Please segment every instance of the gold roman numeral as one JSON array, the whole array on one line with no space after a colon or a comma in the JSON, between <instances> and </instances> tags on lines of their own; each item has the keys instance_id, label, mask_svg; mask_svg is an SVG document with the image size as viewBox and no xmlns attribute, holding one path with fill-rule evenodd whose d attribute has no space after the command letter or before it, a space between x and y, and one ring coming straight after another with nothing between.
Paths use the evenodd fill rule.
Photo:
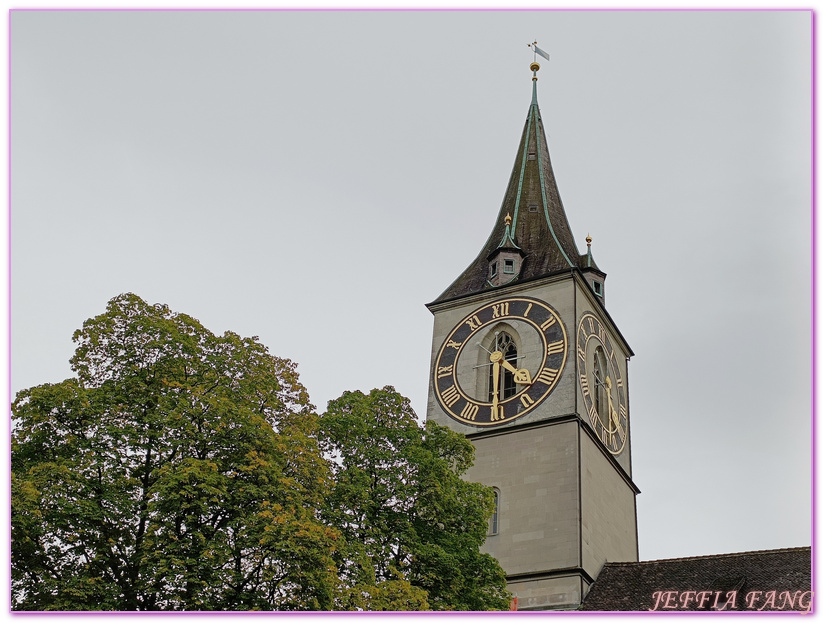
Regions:
<instances>
[{"instance_id":1,"label":"gold roman numeral","mask_svg":"<svg viewBox=\"0 0 823 623\"><path fill-rule=\"evenodd\" d=\"M455 350L459 349L462 344L462 342L456 342L452 340L450 340L446 343L446 347L451 347L455 349Z\"/></svg>"},{"instance_id":2,"label":"gold roman numeral","mask_svg":"<svg viewBox=\"0 0 823 623\"><path fill-rule=\"evenodd\" d=\"M527 317L529 312L531 309L533 305L532 303L529 303L523 315L523 317Z\"/></svg>"},{"instance_id":3,"label":"gold roman numeral","mask_svg":"<svg viewBox=\"0 0 823 623\"><path fill-rule=\"evenodd\" d=\"M621 444L625 442L626 437L626 433L625 428L624 430L622 426L618 421L617 426L617 432L621 442Z\"/></svg>"},{"instance_id":4,"label":"gold roman numeral","mask_svg":"<svg viewBox=\"0 0 823 623\"><path fill-rule=\"evenodd\" d=\"M579 377L580 379L580 383L582 392L584 396L589 396L590 390L588 384L588 380L587 376L583 375Z\"/></svg>"},{"instance_id":5,"label":"gold roman numeral","mask_svg":"<svg viewBox=\"0 0 823 623\"><path fill-rule=\"evenodd\" d=\"M451 375L453 367L453 365L442 367L438 367L437 376L438 379L446 377Z\"/></svg>"},{"instance_id":6,"label":"gold roman numeral","mask_svg":"<svg viewBox=\"0 0 823 623\"><path fill-rule=\"evenodd\" d=\"M562 339L558 341L554 342L547 345L547 355L550 355L563 352L565 349L565 345Z\"/></svg>"},{"instance_id":7,"label":"gold roman numeral","mask_svg":"<svg viewBox=\"0 0 823 623\"><path fill-rule=\"evenodd\" d=\"M504 406L499 404L495 410L495 405L492 405L491 410L491 414L490 421L497 421L505 419L504 410Z\"/></svg>"},{"instance_id":8,"label":"gold roman numeral","mask_svg":"<svg viewBox=\"0 0 823 623\"><path fill-rule=\"evenodd\" d=\"M453 385L441 393L442 398L448 407L452 406L461 398L455 386Z\"/></svg>"},{"instance_id":9,"label":"gold roman numeral","mask_svg":"<svg viewBox=\"0 0 823 623\"><path fill-rule=\"evenodd\" d=\"M556 323L556 319L553 315L550 318L540 325L541 330L545 332L546 331L553 325Z\"/></svg>"},{"instance_id":10,"label":"gold roman numeral","mask_svg":"<svg viewBox=\"0 0 823 623\"><path fill-rule=\"evenodd\" d=\"M551 385L557 377L559 370L552 368L542 368L535 381L539 381L547 385ZM585 376L580 378L585 379Z\"/></svg>"},{"instance_id":11,"label":"gold roman numeral","mask_svg":"<svg viewBox=\"0 0 823 623\"><path fill-rule=\"evenodd\" d=\"M534 400L527 394L523 394L520 399L521 402L525 408L529 408L533 403L534 405Z\"/></svg>"},{"instance_id":12,"label":"gold roman numeral","mask_svg":"<svg viewBox=\"0 0 823 623\"><path fill-rule=\"evenodd\" d=\"M509 302L493 305L493 318L497 318L509 315Z\"/></svg>"},{"instance_id":13,"label":"gold roman numeral","mask_svg":"<svg viewBox=\"0 0 823 623\"><path fill-rule=\"evenodd\" d=\"M482 323L477 315L474 315L466 321L466 323L472 331L476 330Z\"/></svg>"},{"instance_id":14,"label":"gold roman numeral","mask_svg":"<svg viewBox=\"0 0 823 623\"><path fill-rule=\"evenodd\" d=\"M621 424L621 420L618 420L617 424L618 430L618 434L621 440L621 443L624 443L627 435L627 431L623 428ZM621 404L619 408L620 419L627 419L627 414L625 405Z\"/></svg>"},{"instance_id":15,"label":"gold roman numeral","mask_svg":"<svg viewBox=\"0 0 823 623\"><path fill-rule=\"evenodd\" d=\"M471 403L467 403L461 412L461 417L467 420L474 421L479 410L479 406L475 404Z\"/></svg>"}]
</instances>

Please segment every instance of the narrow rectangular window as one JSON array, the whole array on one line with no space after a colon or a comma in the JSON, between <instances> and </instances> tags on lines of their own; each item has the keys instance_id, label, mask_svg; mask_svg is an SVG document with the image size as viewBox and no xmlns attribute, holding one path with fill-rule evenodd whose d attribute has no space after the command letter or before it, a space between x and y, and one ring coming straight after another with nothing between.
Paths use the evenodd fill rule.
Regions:
<instances>
[{"instance_id":1,"label":"narrow rectangular window","mask_svg":"<svg viewBox=\"0 0 823 623\"><path fill-rule=\"evenodd\" d=\"M497 273L497 262L495 262L490 265L490 278L496 277Z\"/></svg>"},{"instance_id":2,"label":"narrow rectangular window","mask_svg":"<svg viewBox=\"0 0 823 623\"><path fill-rule=\"evenodd\" d=\"M601 282L593 281L593 288L596 295L601 296L602 296L602 286Z\"/></svg>"},{"instance_id":3,"label":"narrow rectangular window","mask_svg":"<svg viewBox=\"0 0 823 623\"><path fill-rule=\"evenodd\" d=\"M494 511L492 516L490 519L489 531L489 535L496 535L498 532L499 503L499 491L496 489L494 489Z\"/></svg>"},{"instance_id":4,"label":"narrow rectangular window","mask_svg":"<svg viewBox=\"0 0 823 623\"><path fill-rule=\"evenodd\" d=\"M513 274L514 272L514 260L510 260L506 259L508 260L504 260L504 268L503 272L507 274Z\"/></svg>"}]
</instances>

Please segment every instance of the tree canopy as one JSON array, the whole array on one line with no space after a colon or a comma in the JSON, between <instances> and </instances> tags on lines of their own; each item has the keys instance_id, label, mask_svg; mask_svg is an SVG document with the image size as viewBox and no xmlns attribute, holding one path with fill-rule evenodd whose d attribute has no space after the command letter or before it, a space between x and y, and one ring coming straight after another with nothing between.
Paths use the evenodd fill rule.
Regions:
<instances>
[{"instance_id":1,"label":"tree canopy","mask_svg":"<svg viewBox=\"0 0 823 623\"><path fill-rule=\"evenodd\" d=\"M474 448L463 436L431 422L421 429L409 402L390 387L368 393L348 392L330 403L320 422L322 448L335 457L333 485L325 509L325 519L344 534L336 555L344 588L343 608L399 610L404 600L414 600L433 610L506 610L511 599L505 588L505 573L494 558L479 551L488 531L488 519L493 509L492 489L462 480L460 476L473 464Z\"/></svg>"},{"instance_id":2,"label":"tree canopy","mask_svg":"<svg viewBox=\"0 0 823 623\"><path fill-rule=\"evenodd\" d=\"M472 461L472 446L461 436L439 426L419 427L407 400L388 387L366 395L347 392L318 417L291 361L275 357L255 338L243 338L231 332L216 337L193 318L126 293L111 300L103 314L89 320L74 334L73 378L20 391L12 404L12 608L19 610L166 610L493 609L506 607L505 577L497 562L480 552L490 508L489 489L459 479Z\"/></svg>"},{"instance_id":3,"label":"tree canopy","mask_svg":"<svg viewBox=\"0 0 823 623\"><path fill-rule=\"evenodd\" d=\"M231 332L216 337L193 318L127 294L112 299L105 313L87 321L73 336L78 348L70 363L78 377L58 384L46 384L20 392L13 403L15 426L12 437L12 544L14 607L28 609L322 609L331 607L336 575L331 557L337 532L321 523L316 515L329 479L328 466L319 453L315 435L316 419L292 363L272 356L255 338L242 338Z\"/></svg>"}]
</instances>

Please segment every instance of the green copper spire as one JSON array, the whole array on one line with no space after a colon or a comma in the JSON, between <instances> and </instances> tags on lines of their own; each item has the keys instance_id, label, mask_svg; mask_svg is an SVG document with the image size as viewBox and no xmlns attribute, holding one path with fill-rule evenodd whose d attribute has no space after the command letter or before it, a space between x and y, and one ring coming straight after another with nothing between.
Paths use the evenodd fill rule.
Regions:
<instances>
[{"instance_id":1,"label":"green copper spire","mask_svg":"<svg viewBox=\"0 0 823 623\"><path fill-rule=\"evenodd\" d=\"M434 302L444 301L480 292L489 288L489 257L508 239L522 252L523 260L517 278L511 283L527 281L576 268L581 270L588 267L588 256L579 254L560 197L550 159L546 136L537 96L537 74L541 66L534 61L530 67L532 74L532 96L524 128L509 181L496 222L488 239L475 260Z\"/></svg>"}]
</instances>

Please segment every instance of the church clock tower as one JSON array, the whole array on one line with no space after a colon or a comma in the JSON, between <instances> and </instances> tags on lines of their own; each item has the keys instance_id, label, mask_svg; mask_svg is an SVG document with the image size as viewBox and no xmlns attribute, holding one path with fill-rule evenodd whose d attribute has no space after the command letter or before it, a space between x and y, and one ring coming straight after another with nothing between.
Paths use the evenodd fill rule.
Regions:
<instances>
[{"instance_id":1,"label":"church clock tower","mask_svg":"<svg viewBox=\"0 0 823 623\"><path fill-rule=\"evenodd\" d=\"M533 96L511 176L493 231L473 263L427 308L435 315L427 418L465 434L476 448L476 461L466 478L494 487L497 507L484 548L500 561L520 610L568 609L577 607L604 563L638 560L635 495L639 492L632 479L627 360L633 353L605 308L605 277L592 258L590 237L586 254L578 253L557 188L537 99L537 63L532 63Z\"/></svg>"}]
</instances>

